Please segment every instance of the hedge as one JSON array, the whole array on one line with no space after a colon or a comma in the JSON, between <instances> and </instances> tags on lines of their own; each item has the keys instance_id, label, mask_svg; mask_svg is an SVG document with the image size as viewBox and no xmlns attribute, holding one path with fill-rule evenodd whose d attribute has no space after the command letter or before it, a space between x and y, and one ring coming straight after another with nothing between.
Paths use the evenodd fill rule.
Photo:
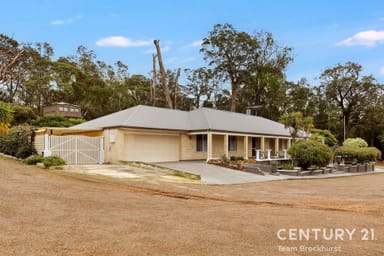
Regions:
<instances>
[{"instance_id":1,"label":"hedge","mask_svg":"<svg viewBox=\"0 0 384 256\"><path fill-rule=\"evenodd\" d=\"M381 158L381 151L374 147L364 147L344 146L340 146L342 147L338 147L335 151L335 156L340 156L344 158L347 163L364 163L368 162L375 161Z\"/></svg>"}]
</instances>

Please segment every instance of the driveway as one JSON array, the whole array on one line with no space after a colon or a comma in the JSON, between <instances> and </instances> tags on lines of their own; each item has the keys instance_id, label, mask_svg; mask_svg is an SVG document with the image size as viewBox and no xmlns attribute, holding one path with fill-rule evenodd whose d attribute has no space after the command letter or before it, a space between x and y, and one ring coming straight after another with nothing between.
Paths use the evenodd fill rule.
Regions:
<instances>
[{"instance_id":1,"label":"driveway","mask_svg":"<svg viewBox=\"0 0 384 256\"><path fill-rule=\"evenodd\" d=\"M277 180L281 180L285 178L279 176L269 175L264 176L230 169L210 164L208 164L204 161L181 161L179 162L156 163L156 165L167 168L177 170L194 174L200 175L202 182L209 184L235 184L255 182Z\"/></svg>"}]
</instances>

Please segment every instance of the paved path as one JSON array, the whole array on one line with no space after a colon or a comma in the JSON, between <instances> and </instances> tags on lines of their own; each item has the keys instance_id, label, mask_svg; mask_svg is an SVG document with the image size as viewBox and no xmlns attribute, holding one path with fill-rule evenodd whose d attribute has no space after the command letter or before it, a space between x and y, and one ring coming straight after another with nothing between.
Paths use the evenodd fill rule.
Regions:
<instances>
[{"instance_id":1,"label":"paved path","mask_svg":"<svg viewBox=\"0 0 384 256\"><path fill-rule=\"evenodd\" d=\"M214 165L201 161L182 161L178 162L156 163L156 165L167 168L171 169L178 170L190 173L200 175L202 182L209 184L235 184L255 182L277 180L282 180L287 178L285 177L272 175L268 175L264 176L235 170Z\"/></svg>"}]
</instances>

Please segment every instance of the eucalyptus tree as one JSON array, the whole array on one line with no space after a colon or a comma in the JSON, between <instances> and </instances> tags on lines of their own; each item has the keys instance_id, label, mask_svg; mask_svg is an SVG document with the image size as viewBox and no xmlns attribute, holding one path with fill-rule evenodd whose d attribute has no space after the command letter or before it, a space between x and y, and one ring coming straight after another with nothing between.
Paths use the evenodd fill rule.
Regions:
<instances>
[{"instance_id":1,"label":"eucalyptus tree","mask_svg":"<svg viewBox=\"0 0 384 256\"><path fill-rule=\"evenodd\" d=\"M204 107L208 106L212 107L215 106L215 96L219 90L219 83L213 74L212 70L204 67L201 67L196 69L185 69L186 78L188 82L184 88L183 92L185 96L192 99L192 108L198 108L204 106Z\"/></svg>"},{"instance_id":2,"label":"eucalyptus tree","mask_svg":"<svg viewBox=\"0 0 384 256\"><path fill-rule=\"evenodd\" d=\"M356 63L348 62L344 65L338 64L335 67L326 69L320 76L321 84L324 90L326 97L330 104L334 104L337 106L341 113L343 121L344 130L343 134L344 140L349 137L351 126L351 118L354 113L365 106L371 105L375 105L379 96L379 87L375 80L372 76L362 76L362 66Z\"/></svg>"},{"instance_id":3,"label":"eucalyptus tree","mask_svg":"<svg viewBox=\"0 0 384 256\"><path fill-rule=\"evenodd\" d=\"M281 86L285 80L284 71L287 66L293 59L290 55L292 49L288 47L280 47L274 39L271 33L262 32L258 32L251 35L245 32L240 32L234 29L233 25L227 24L216 24L207 37L203 39L202 47L200 51L204 54L204 58L213 69L214 74L224 82L229 82L231 91L230 108L231 111L236 111L238 96L238 91L243 90L242 98L249 97L242 102L252 105L263 105L274 106L271 97L276 99L276 95L282 93Z\"/></svg>"}]
</instances>

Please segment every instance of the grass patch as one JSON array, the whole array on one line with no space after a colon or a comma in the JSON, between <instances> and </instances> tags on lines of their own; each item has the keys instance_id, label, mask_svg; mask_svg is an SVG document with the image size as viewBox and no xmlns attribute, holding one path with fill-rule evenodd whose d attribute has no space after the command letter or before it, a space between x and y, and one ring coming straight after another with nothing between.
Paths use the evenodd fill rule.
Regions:
<instances>
[{"instance_id":1,"label":"grass patch","mask_svg":"<svg viewBox=\"0 0 384 256\"><path fill-rule=\"evenodd\" d=\"M155 165L150 164L141 162L127 162L126 165L134 167L142 168L152 170L163 172L165 172L170 175L184 178L194 180L199 180L202 178L198 175L197 175L181 171L177 170L170 169L162 167Z\"/></svg>"}]
</instances>

